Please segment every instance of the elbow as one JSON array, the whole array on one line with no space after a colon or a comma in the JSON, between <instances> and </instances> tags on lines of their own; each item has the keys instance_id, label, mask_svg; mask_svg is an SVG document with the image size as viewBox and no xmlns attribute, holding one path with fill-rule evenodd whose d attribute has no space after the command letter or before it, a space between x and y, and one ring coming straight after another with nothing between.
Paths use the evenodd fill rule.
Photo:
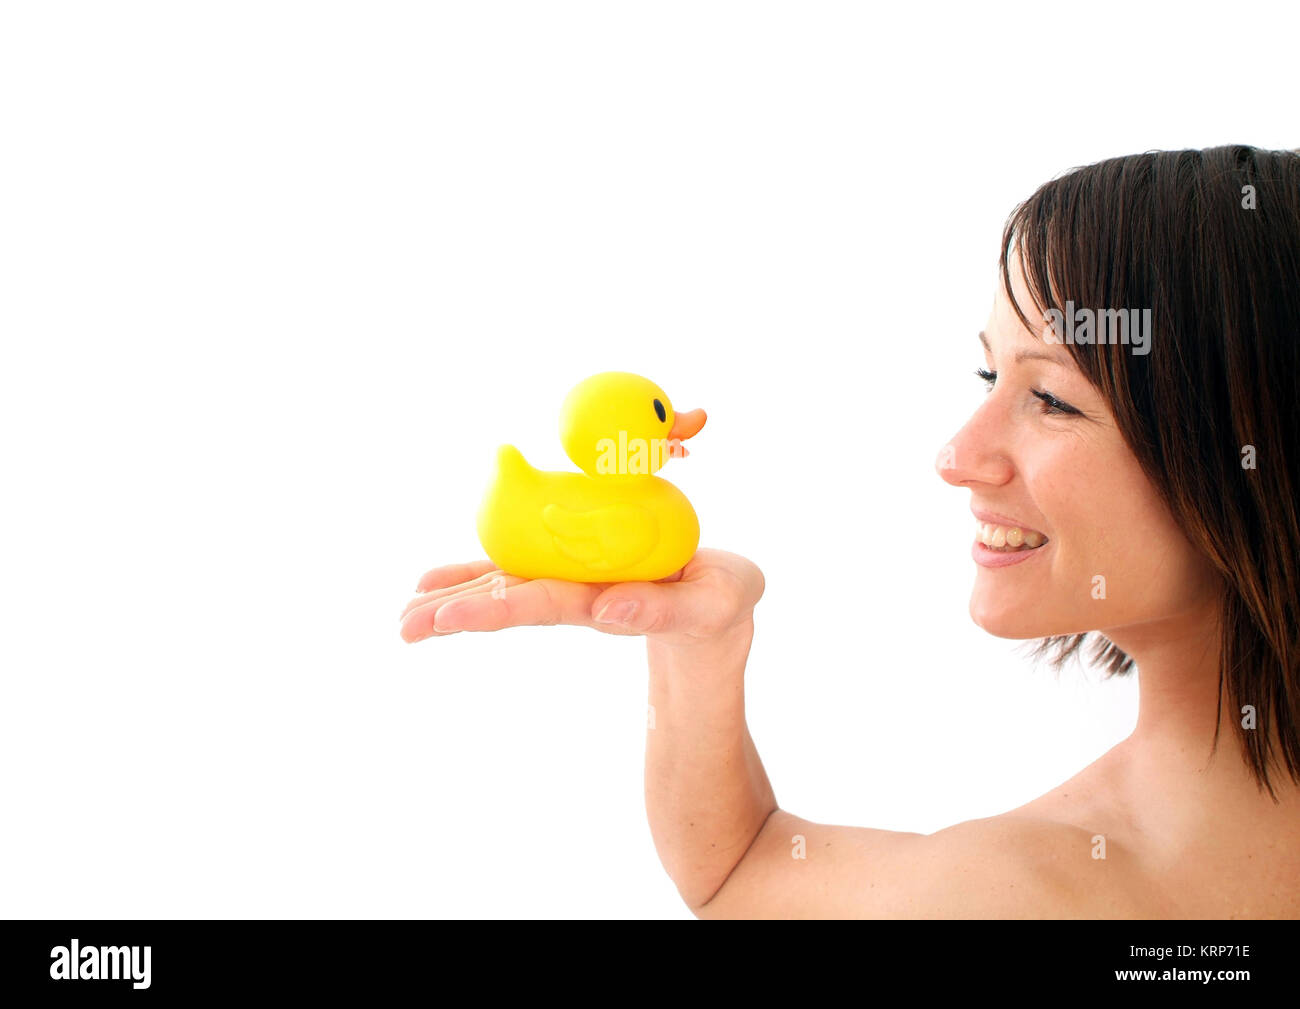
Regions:
<instances>
[{"instance_id":1,"label":"elbow","mask_svg":"<svg viewBox=\"0 0 1300 1009\"><path fill-rule=\"evenodd\" d=\"M679 893L694 916L701 920L728 919L735 917L735 900L718 900L743 864L760 846L759 842L774 815L780 811L778 807L774 807L765 816L740 856L715 887L701 901L697 893L695 901L679 887Z\"/></svg>"}]
</instances>

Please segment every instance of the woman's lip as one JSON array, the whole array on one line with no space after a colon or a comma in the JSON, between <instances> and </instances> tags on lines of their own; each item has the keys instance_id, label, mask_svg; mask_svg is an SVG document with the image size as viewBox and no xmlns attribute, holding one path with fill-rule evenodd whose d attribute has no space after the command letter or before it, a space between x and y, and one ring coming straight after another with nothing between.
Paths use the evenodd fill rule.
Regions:
<instances>
[{"instance_id":1,"label":"woman's lip","mask_svg":"<svg viewBox=\"0 0 1300 1009\"><path fill-rule=\"evenodd\" d=\"M998 550L987 547L977 539L973 542L972 556L976 563L986 568L999 568L1020 563L1037 554L1044 552L1050 544L1046 543L1037 548L1012 551Z\"/></svg>"}]
</instances>

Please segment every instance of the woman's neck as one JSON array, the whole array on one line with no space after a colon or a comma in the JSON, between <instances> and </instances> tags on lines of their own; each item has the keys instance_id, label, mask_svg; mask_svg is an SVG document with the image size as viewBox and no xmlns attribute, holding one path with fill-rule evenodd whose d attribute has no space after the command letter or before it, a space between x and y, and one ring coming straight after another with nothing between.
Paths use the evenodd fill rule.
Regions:
<instances>
[{"instance_id":1,"label":"woman's neck","mask_svg":"<svg viewBox=\"0 0 1300 1009\"><path fill-rule=\"evenodd\" d=\"M1219 802L1233 795L1253 804L1260 796L1272 803L1267 791L1259 791L1238 737L1238 722L1244 717L1227 695L1226 683L1220 697L1219 672L1220 629L1217 605L1209 604L1200 611L1146 624L1127 626L1105 635L1135 660L1139 685L1139 716L1133 733L1112 752L1127 766L1135 789L1161 787L1175 788ZM1284 771L1271 772L1273 787L1279 798L1294 804L1300 792Z\"/></svg>"}]
</instances>

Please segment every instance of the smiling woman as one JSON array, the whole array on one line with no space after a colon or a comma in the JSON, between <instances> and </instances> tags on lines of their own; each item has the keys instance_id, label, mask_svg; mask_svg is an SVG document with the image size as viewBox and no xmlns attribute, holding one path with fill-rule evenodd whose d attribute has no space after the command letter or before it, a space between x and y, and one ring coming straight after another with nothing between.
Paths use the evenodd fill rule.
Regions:
<instances>
[{"instance_id":1,"label":"smiling woman","mask_svg":"<svg viewBox=\"0 0 1300 1009\"><path fill-rule=\"evenodd\" d=\"M435 569L424 576L402 619L406 640L520 625L566 623L647 638L653 729L648 735L645 786L651 832L662 862L688 906L700 917L1009 917L1256 918L1300 915L1300 414L1296 394L1300 357L1300 154L1226 147L1123 157L1076 170L1046 184L1012 214L1002 238L1002 280L980 338L988 396L942 453L942 478L971 492L976 570L969 615L994 636L1035 640L1059 662L1096 634L1095 656L1113 672L1138 671L1141 709L1134 733L1064 785L1017 809L926 835L813 823L780 809L746 725L743 682L764 576L743 557L706 548L662 582L595 584L505 577L487 561ZM1135 319L1143 332L1124 340L1116 327Z\"/></svg>"},{"instance_id":2,"label":"smiling woman","mask_svg":"<svg viewBox=\"0 0 1300 1009\"><path fill-rule=\"evenodd\" d=\"M1296 152L1269 152L1234 146L1113 159L1045 186L1013 214L1003 235L1002 277L1019 322L1031 325L1026 309L1057 318L1074 304L1139 309L1155 319L1156 348L1101 341L1066 341L1071 363L1088 383L1090 399L1103 398L1107 419L1122 438L1126 484L1095 483L1093 494L1118 516L1136 487L1177 531L1177 544L1159 538L1160 556L1174 560L1158 574L1158 592L1135 584L1128 593L1166 599L1183 612L1203 611L1205 622L1218 626L1217 682L1225 692L1233 730L1261 787L1270 787L1271 773L1300 774L1300 413L1296 402L1300 357L1300 161ZM1105 623L1087 619L1059 629L1043 645L1059 662L1082 645L1092 628L1102 632L1095 652L1115 671L1127 671L1142 643L1114 624L1140 622L1142 615L1111 605ZM1013 275L1028 278L1029 300L1014 295Z\"/></svg>"}]
</instances>

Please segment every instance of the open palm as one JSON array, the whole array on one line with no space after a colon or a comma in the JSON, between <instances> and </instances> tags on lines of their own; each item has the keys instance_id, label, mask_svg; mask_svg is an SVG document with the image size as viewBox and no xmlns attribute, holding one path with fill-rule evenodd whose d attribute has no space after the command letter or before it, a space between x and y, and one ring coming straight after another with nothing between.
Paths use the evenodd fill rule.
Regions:
<instances>
[{"instance_id":1,"label":"open palm","mask_svg":"<svg viewBox=\"0 0 1300 1009\"><path fill-rule=\"evenodd\" d=\"M749 618L765 587L759 568L745 557L719 550L700 549L680 572L656 582L582 583L553 579L525 579L503 573L488 560L437 567L423 574L417 587L418 595L408 603L401 617L401 635L408 643L462 631L492 631L514 626L567 624L585 626L613 634L654 636L669 643L690 643L717 636Z\"/></svg>"}]
</instances>

